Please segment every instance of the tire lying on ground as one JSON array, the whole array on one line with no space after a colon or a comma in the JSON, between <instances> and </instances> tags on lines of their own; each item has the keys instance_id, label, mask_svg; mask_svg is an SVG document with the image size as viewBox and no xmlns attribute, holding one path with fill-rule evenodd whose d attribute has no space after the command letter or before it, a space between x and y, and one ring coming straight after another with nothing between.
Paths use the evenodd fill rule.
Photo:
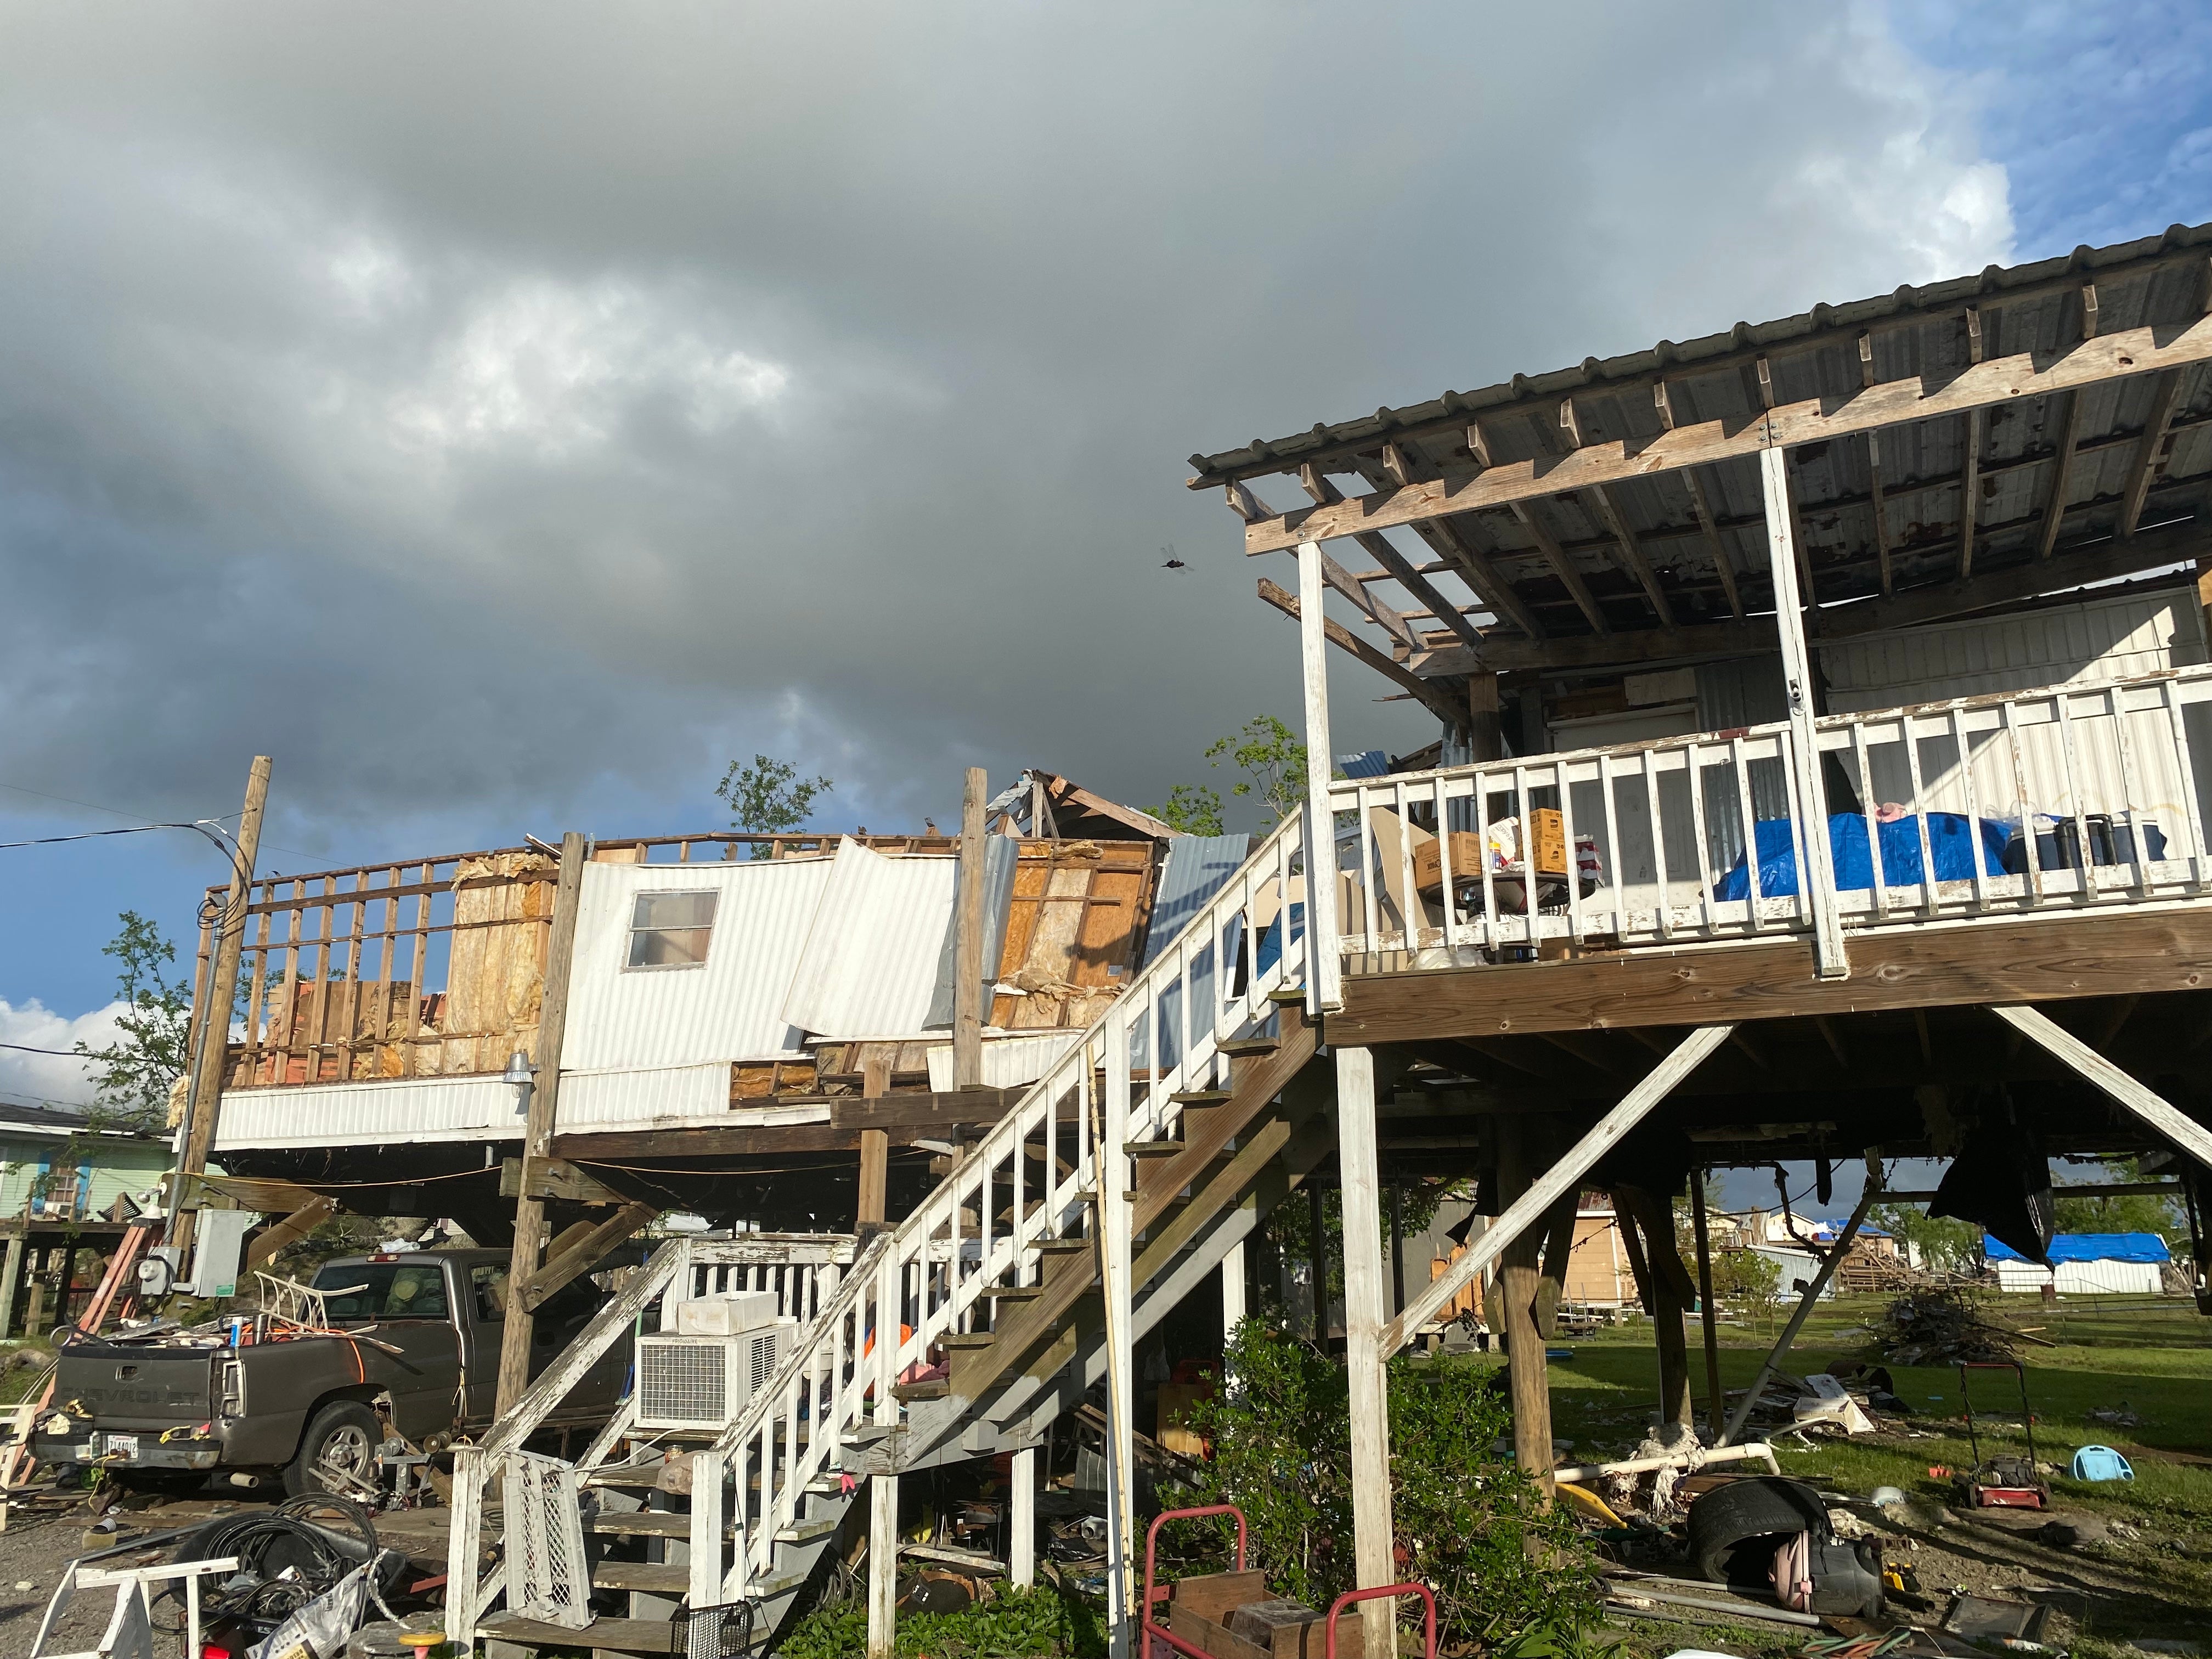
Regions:
<instances>
[{"instance_id":1,"label":"tire lying on ground","mask_svg":"<svg viewBox=\"0 0 2212 1659\"><path fill-rule=\"evenodd\" d=\"M285 1492L295 1497L315 1491L353 1496L344 1484L321 1472L325 1462L367 1482L376 1480L376 1449L382 1437L381 1425L366 1406L356 1401L337 1401L323 1407L310 1419L295 1459L283 1471Z\"/></svg>"}]
</instances>

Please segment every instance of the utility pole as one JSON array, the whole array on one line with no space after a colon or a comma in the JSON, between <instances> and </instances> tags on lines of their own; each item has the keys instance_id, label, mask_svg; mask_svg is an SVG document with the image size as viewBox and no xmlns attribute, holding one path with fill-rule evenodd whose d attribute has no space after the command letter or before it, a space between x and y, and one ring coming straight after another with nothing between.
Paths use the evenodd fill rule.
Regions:
<instances>
[{"instance_id":1,"label":"utility pole","mask_svg":"<svg viewBox=\"0 0 2212 1659\"><path fill-rule=\"evenodd\" d=\"M183 1208L191 1179L204 1174L216 1133L228 1057L230 1012L235 1003L240 964L253 884L253 875L271 770L271 757L257 755L250 770L227 898L215 927L213 957L200 1004L195 1010L198 1044L188 1062L192 1066L173 1203L176 1215L167 1242L180 1253L177 1259L180 1273L188 1268L197 1210Z\"/></svg>"},{"instance_id":2,"label":"utility pole","mask_svg":"<svg viewBox=\"0 0 2212 1659\"><path fill-rule=\"evenodd\" d=\"M570 831L562 839L550 938L546 957L535 1060L538 1070L526 1115L522 1190L518 1200L507 1285L507 1301L497 1375L495 1416L502 1418L528 1387L535 1318L523 1299L523 1288L538 1267L546 1235L544 1200L532 1195L534 1172L548 1156L557 1111L559 1071L586 842L582 834Z\"/></svg>"},{"instance_id":3,"label":"utility pole","mask_svg":"<svg viewBox=\"0 0 2212 1659\"><path fill-rule=\"evenodd\" d=\"M986 973L984 963L986 854L983 824L988 781L983 768L969 768L966 771L958 858L958 909L956 922L956 974L953 1058L955 1089L969 1089L981 1086L982 988Z\"/></svg>"}]
</instances>

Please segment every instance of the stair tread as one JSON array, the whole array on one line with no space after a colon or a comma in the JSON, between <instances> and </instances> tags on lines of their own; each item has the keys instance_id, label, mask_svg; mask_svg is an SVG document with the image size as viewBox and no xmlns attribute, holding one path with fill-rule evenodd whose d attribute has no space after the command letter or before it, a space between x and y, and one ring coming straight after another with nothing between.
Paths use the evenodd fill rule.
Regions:
<instances>
[{"instance_id":1,"label":"stair tread","mask_svg":"<svg viewBox=\"0 0 2212 1659\"><path fill-rule=\"evenodd\" d=\"M671 1510L651 1510L623 1513L602 1510L586 1519L586 1530L592 1534L621 1536L653 1536L683 1539L690 1537L690 1514Z\"/></svg>"},{"instance_id":2,"label":"stair tread","mask_svg":"<svg viewBox=\"0 0 2212 1659\"><path fill-rule=\"evenodd\" d=\"M1233 1091L1225 1090L1202 1090L1172 1093L1169 1097L1172 1102L1185 1105L1208 1105L1226 1103L1234 1098Z\"/></svg>"},{"instance_id":3,"label":"stair tread","mask_svg":"<svg viewBox=\"0 0 2212 1659\"><path fill-rule=\"evenodd\" d=\"M1183 1142L1178 1139L1159 1139L1127 1144L1123 1149L1129 1156L1140 1158L1171 1157L1179 1154L1186 1149Z\"/></svg>"},{"instance_id":4,"label":"stair tread","mask_svg":"<svg viewBox=\"0 0 2212 1659\"><path fill-rule=\"evenodd\" d=\"M650 1593L682 1593L689 1588L688 1567L683 1565L619 1561L601 1561L592 1569L592 1582L595 1589L641 1591Z\"/></svg>"},{"instance_id":5,"label":"stair tread","mask_svg":"<svg viewBox=\"0 0 2212 1659\"><path fill-rule=\"evenodd\" d=\"M943 1377L895 1385L891 1393L901 1401L930 1400L946 1397L950 1392L950 1382Z\"/></svg>"},{"instance_id":6,"label":"stair tread","mask_svg":"<svg viewBox=\"0 0 2212 1659\"><path fill-rule=\"evenodd\" d=\"M1281 1039L1271 1036L1229 1040L1217 1044L1217 1052L1231 1056L1257 1056L1275 1053L1281 1046Z\"/></svg>"},{"instance_id":7,"label":"stair tread","mask_svg":"<svg viewBox=\"0 0 2212 1659\"><path fill-rule=\"evenodd\" d=\"M988 1287L982 1293L986 1297L1000 1300L1034 1300L1044 1293L1043 1286L1036 1285L1000 1286Z\"/></svg>"},{"instance_id":8,"label":"stair tread","mask_svg":"<svg viewBox=\"0 0 2212 1659\"><path fill-rule=\"evenodd\" d=\"M939 1345L949 1350L970 1349L988 1346L997 1339L990 1333L955 1333L939 1338Z\"/></svg>"},{"instance_id":9,"label":"stair tread","mask_svg":"<svg viewBox=\"0 0 2212 1659\"><path fill-rule=\"evenodd\" d=\"M775 1535L777 1542L802 1543L836 1532L841 1523L839 1518L823 1517L795 1522L778 1529Z\"/></svg>"},{"instance_id":10,"label":"stair tread","mask_svg":"<svg viewBox=\"0 0 2212 1659\"><path fill-rule=\"evenodd\" d=\"M1041 1240L1032 1247L1041 1254L1059 1255L1091 1252L1094 1248L1094 1242L1087 1237L1070 1237Z\"/></svg>"}]
</instances>

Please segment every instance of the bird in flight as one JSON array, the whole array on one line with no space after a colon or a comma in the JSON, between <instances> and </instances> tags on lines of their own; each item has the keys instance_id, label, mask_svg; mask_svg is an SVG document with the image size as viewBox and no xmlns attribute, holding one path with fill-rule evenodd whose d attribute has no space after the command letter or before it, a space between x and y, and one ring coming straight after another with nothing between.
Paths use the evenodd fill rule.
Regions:
<instances>
[{"instance_id":1,"label":"bird in flight","mask_svg":"<svg viewBox=\"0 0 2212 1659\"><path fill-rule=\"evenodd\" d=\"M1174 546L1170 544L1159 550L1167 556L1162 568L1169 569L1182 569L1187 568L1185 562L1176 556Z\"/></svg>"}]
</instances>

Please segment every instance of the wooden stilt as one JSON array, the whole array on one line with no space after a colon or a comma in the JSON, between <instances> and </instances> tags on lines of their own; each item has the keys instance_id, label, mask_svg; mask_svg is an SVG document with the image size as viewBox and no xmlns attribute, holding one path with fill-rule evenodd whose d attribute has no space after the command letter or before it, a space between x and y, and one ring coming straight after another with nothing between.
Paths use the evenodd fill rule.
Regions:
<instances>
[{"instance_id":1,"label":"wooden stilt","mask_svg":"<svg viewBox=\"0 0 2212 1659\"><path fill-rule=\"evenodd\" d=\"M1328 1256L1324 1191L1319 1182L1310 1183L1308 1190L1310 1218L1309 1268L1311 1283L1311 1339L1316 1346L1325 1345L1328 1335Z\"/></svg>"},{"instance_id":2,"label":"wooden stilt","mask_svg":"<svg viewBox=\"0 0 2212 1659\"><path fill-rule=\"evenodd\" d=\"M1545 1345L1534 1319L1534 1303L1540 1273L1540 1237L1532 1230L1524 1230L1508 1244L1501 1259L1497 1287L1499 1319L1507 1349L1516 1460L1521 1468L1540 1480L1548 1500L1554 1461ZM1501 1197L1508 1205L1530 1190L1532 1172L1526 1146L1527 1126L1517 1118L1505 1117L1498 1121L1498 1181Z\"/></svg>"},{"instance_id":3,"label":"wooden stilt","mask_svg":"<svg viewBox=\"0 0 2212 1659\"><path fill-rule=\"evenodd\" d=\"M1015 1586L1033 1587L1036 1578L1036 1507L1039 1461L1038 1449L1033 1446L1020 1449L1012 1453L1010 1473L1011 1488L1008 1511L1008 1547L1009 1576Z\"/></svg>"},{"instance_id":4,"label":"wooden stilt","mask_svg":"<svg viewBox=\"0 0 2212 1659\"><path fill-rule=\"evenodd\" d=\"M1340 1174L1356 1577L1361 1589L1395 1583L1387 1377L1379 1335L1390 1314L1384 1299L1378 1190L1375 1077L1372 1050L1345 1045L1335 1051L1339 1162ZM1390 1603L1378 1600L1363 1607L1366 1652L1389 1652L1392 1617Z\"/></svg>"},{"instance_id":5,"label":"wooden stilt","mask_svg":"<svg viewBox=\"0 0 2212 1659\"><path fill-rule=\"evenodd\" d=\"M1302 670L1308 755L1306 938L1308 941L1307 1006L1310 1015L1342 1007L1341 957L1336 946L1340 935L1333 812L1329 795L1333 770L1327 676L1327 639L1324 628L1322 554L1317 543L1304 543L1298 548ZM1315 857L1315 849L1328 849L1326 856Z\"/></svg>"},{"instance_id":6,"label":"wooden stilt","mask_svg":"<svg viewBox=\"0 0 2212 1659\"><path fill-rule=\"evenodd\" d=\"M856 1211L856 1231L886 1220L889 1139L887 1131L863 1129L860 1133ZM890 1067L888 1054L875 1054L863 1062L863 1090L866 1098L879 1099L889 1091Z\"/></svg>"},{"instance_id":7,"label":"wooden stilt","mask_svg":"<svg viewBox=\"0 0 2212 1659\"><path fill-rule=\"evenodd\" d=\"M20 1299L27 1255L25 1236L20 1232L9 1237L4 1268L0 1268L0 1340L6 1340L11 1335L15 1313Z\"/></svg>"},{"instance_id":8,"label":"wooden stilt","mask_svg":"<svg viewBox=\"0 0 2212 1659\"><path fill-rule=\"evenodd\" d=\"M1219 1269L1224 1344L1234 1336L1236 1328L1247 1315L1246 1244L1241 1240L1230 1248L1224 1256Z\"/></svg>"},{"instance_id":9,"label":"wooden stilt","mask_svg":"<svg viewBox=\"0 0 2212 1659\"><path fill-rule=\"evenodd\" d=\"M898 1538L898 1478L893 1474L875 1474L870 1479L866 1652L869 1659L892 1659L895 1643ZM893 1393L903 1317L903 1273L895 1255L887 1252L880 1262L874 1292L873 1397L872 1413L875 1424L886 1429L897 1426L902 1405Z\"/></svg>"},{"instance_id":10,"label":"wooden stilt","mask_svg":"<svg viewBox=\"0 0 2212 1659\"><path fill-rule=\"evenodd\" d=\"M1392 1295L1389 1310L1394 1315L1403 1307L1405 1300L1404 1214L1402 1184L1394 1171L1389 1188L1389 1212Z\"/></svg>"},{"instance_id":11,"label":"wooden stilt","mask_svg":"<svg viewBox=\"0 0 2212 1659\"><path fill-rule=\"evenodd\" d=\"M1717 1441L1723 1425L1723 1395L1721 1383L1716 1310L1713 1297L1710 1236L1705 1188L1705 1170L1699 1167L1690 1171L1691 1196L1698 1270L1698 1295L1707 1380L1707 1437Z\"/></svg>"}]
</instances>

